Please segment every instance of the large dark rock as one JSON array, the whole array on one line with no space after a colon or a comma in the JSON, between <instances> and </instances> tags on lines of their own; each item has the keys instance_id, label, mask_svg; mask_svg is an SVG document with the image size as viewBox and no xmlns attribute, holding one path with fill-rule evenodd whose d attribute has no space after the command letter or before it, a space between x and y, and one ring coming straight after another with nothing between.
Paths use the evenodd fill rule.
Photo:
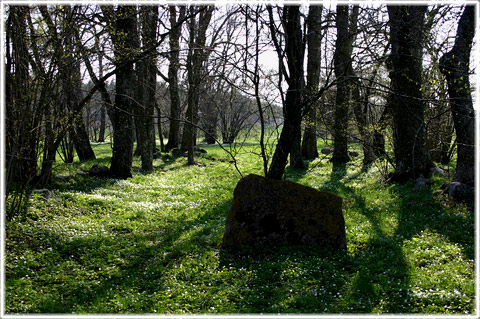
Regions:
<instances>
[{"instance_id":1,"label":"large dark rock","mask_svg":"<svg viewBox=\"0 0 480 319\"><path fill-rule=\"evenodd\" d=\"M342 212L342 198L330 193L319 191L309 187L292 182L269 179L256 175L248 175L240 180L235 189L233 202L227 217L222 247L224 249L261 246L268 247L287 245L315 245L328 247L336 249L346 249L346 238L344 218Z\"/></svg>"}]
</instances>

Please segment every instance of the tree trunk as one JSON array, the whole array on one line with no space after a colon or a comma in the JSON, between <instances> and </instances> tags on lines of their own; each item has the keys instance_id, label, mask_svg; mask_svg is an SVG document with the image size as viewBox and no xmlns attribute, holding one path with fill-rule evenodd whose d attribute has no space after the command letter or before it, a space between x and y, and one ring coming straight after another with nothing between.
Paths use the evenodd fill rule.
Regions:
<instances>
[{"instance_id":1,"label":"tree trunk","mask_svg":"<svg viewBox=\"0 0 480 319\"><path fill-rule=\"evenodd\" d=\"M369 98L371 94L371 87L376 76L378 67L376 68L368 82L363 95L360 92L360 82L358 79L354 79L354 84L352 90L352 95L354 102L354 112L358 130L361 137L361 141L363 153L363 164L368 165L374 162L377 157L375 150L374 136L375 132L372 128L374 123L369 117ZM380 138L378 146L381 148L381 133L378 137Z\"/></svg>"},{"instance_id":2,"label":"tree trunk","mask_svg":"<svg viewBox=\"0 0 480 319\"><path fill-rule=\"evenodd\" d=\"M348 153L349 108L352 98L352 87L354 84L353 78L352 55L354 33L352 29L356 29L356 13L358 16L358 7L350 16L348 4L341 6L337 6L336 21L337 36L335 48L334 63L335 73L337 80L337 87L334 126L334 151L331 161L335 163L347 163L350 159Z\"/></svg>"},{"instance_id":3,"label":"tree trunk","mask_svg":"<svg viewBox=\"0 0 480 319\"><path fill-rule=\"evenodd\" d=\"M166 146L163 139L162 119L160 107L159 107L157 102L155 106L157 113L157 126L158 134L160 142L160 148L161 152L165 152L167 151ZM156 145L154 145L154 152L156 152Z\"/></svg>"},{"instance_id":4,"label":"tree trunk","mask_svg":"<svg viewBox=\"0 0 480 319\"><path fill-rule=\"evenodd\" d=\"M285 41L287 59L290 75L290 81L287 93L288 96L290 90L290 99L286 98L286 103L291 104L285 108L290 114L292 125L290 153L290 167L295 168L305 168L303 161L301 149L301 127L303 112L303 108L295 104L303 105L305 91L304 68L305 44L302 30L300 22L300 12L299 7L291 6L293 7L284 7L284 22L285 30L287 35Z\"/></svg>"},{"instance_id":5,"label":"tree trunk","mask_svg":"<svg viewBox=\"0 0 480 319\"><path fill-rule=\"evenodd\" d=\"M101 143L105 142L106 117L106 102L105 102L102 97L102 102L100 108L100 127L99 132L98 139L97 141ZM103 51L102 53L98 47L99 74L100 78L104 77L103 76Z\"/></svg>"},{"instance_id":6,"label":"tree trunk","mask_svg":"<svg viewBox=\"0 0 480 319\"><path fill-rule=\"evenodd\" d=\"M375 153L374 144L374 139L373 132L370 128L372 125L368 118L369 100L369 88L367 88L365 95L362 99L360 92L360 84L357 79L353 88L352 95L354 101L354 112L358 130L360 134L363 153L363 164L368 165L374 162L377 157Z\"/></svg>"},{"instance_id":7,"label":"tree trunk","mask_svg":"<svg viewBox=\"0 0 480 319\"><path fill-rule=\"evenodd\" d=\"M319 87L321 60L321 42L322 38L321 29L321 24L322 6L310 5L307 22L308 26L307 41L308 46L307 69L307 77L306 92L307 96L311 96L317 93ZM318 157L317 140L317 107L318 103L316 101L310 108L304 119L304 125L305 125L302 144L302 154L303 158L311 160Z\"/></svg>"},{"instance_id":8,"label":"tree trunk","mask_svg":"<svg viewBox=\"0 0 480 319\"><path fill-rule=\"evenodd\" d=\"M83 119L81 115L76 119L75 123L73 139L75 150L80 161L85 161L92 160L96 159L96 157L90 143Z\"/></svg>"},{"instance_id":9,"label":"tree trunk","mask_svg":"<svg viewBox=\"0 0 480 319\"><path fill-rule=\"evenodd\" d=\"M281 179L283 176L289 154L290 152L291 167L303 167L303 162L301 156L300 142L301 134L302 108L304 89L305 86L303 76L304 76L303 67L305 45L303 41L302 30L300 24L300 11L298 6L286 6L282 17L285 30L286 38L285 48L289 72L288 87L285 100L284 113L284 125L271 162L267 176L268 178Z\"/></svg>"},{"instance_id":10,"label":"tree trunk","mask_svg":"<svg viewBox=\"0 0 480 319\"><path fill-rule=\"evenodd\" d=\"M104 104L102 103L100 107L100 125L98 137L97 142L101 143L105 142L105 138L106 122L106 109Z\"/></svg>"},{"instance_id":11,"label":"tree trunk","mask_svg":"<svg viewBox=\"0 0 480 319\"><path fill-rule=\"evenodd\" d=\"M78 154L81 160L95 158L82 117L81 108L77 105L86 105L81 103L81 95L80 63L76 60L77 56L75 45L78 31L75 18L77 13L69 6L64 6L61 10L64 27L57 29L57 25L53 21L46 6L41 6L39 9L48 26L49 35L54 39L59 39L57 46L53 51L52 60L58 61L58 83L56 92L49 91L45 100L39 104L45 103L45 109L48 110L53 100L58 106L45 113L45 122L46 132L44 148L44 156L40 176L37 178L39 185L44 186L49 182L56 157L56 154L62 140L68 139L67 135L71 135ZM75 122L79 117L82 122L79 128L84 130L76 133ZM46 84L45 89L51 87ZM64 160L70 161L71 157Z\"/></svg>"},{"instance_id":12,"label":"tree trunk","mask_svg":"<svg viewBox=\"0 0 480 319\"><path fill-rule=\"evenodd\" d=\"M66 135L60 144L59 151L60 156L65 163L73 163L75 154L74 146L72 137L74 133L73 130L73 126Z\"/></svg>"},{"instance_id":13,"label":"tree trunk","mask_svg":"<svg viewBox=\"0 0 480 319\"><path fill-rule=\"evenodd\" d=\"M475 29L475 7L472 5L467 5L464 10L458 25L457 34L454 46L451 51L442 56L440 60L440 66L441 72L445 75L447 80L449 97L456 135L457 141L457 157L456 172L453 181L473 186L475 181L475 115L471 94L471 89L469 79L469 65L470 55Z\"/></svg>"},{"instance_id":14,"label":"tree trunk","mask_svg":"<svg viewBox=\"0 0 480 319\"><path fill-rule=\"evenodd\" d=\"M170 50L168 74L169 83L170 105L170 126L169 130L168 141L165 147L167 151L179 147L180 119L181 112L179 91L178 84L179 56L180 45L179 45L181 33L181 25L177 26L175 25L185 17L185 6L181 6L178 21L176 17L176 6L172 5L169 6L171 31L169 35Z\"/></svg>"},{"instance_id":15,"label":"tree trunk","mask_svg":"<svg viewBox=\"0 0 480 319\"><path fill-rule=\"evenodd\" d=\"M29 6L10 6L7 28L7 41L11 41L6 46L6 57L7 61L6 76L6 131L6 176L7 186L14 182L27 183L36 175L37 167L39 136L38 124L42 114L35 111L33 103L30 100L30 88L27 37L27 29L26 20L29 9Z\"/></svg>"},{"instance_id":16,"label":"tree trunk","mask_svg":"<svg viewBox=\"0 0 480 319\"><path fill-rule=\"evenodd\" d=\"M391 109L393 118L395 165L395 171L392 176L392 180L401 182L416 178L421 174L428 175L430 164L424 120L425 105L422 99L422 60L424 15L427 10L427 6L387 6L389 15L391 51L390 61L391 67L390 76L392 93L391 102Z\"/></svg>"},{"instance_id":17,"label":"tree trunk","mask_svg":"<svg viewBox=\"0 0 480 319\"><path fill-rule=\"evenodd\" d=\"M88 134L82 114L80 113L75 120L74 125L73 143L78 157L80 161L87 161L97 159L91 146ZM70 85L65 88L67 91L67 104L70 104L69 109L73 113L74 106L82 101L81 90L81 83L80 62L74 60L71 54L71 71L69 75L70 79L69 80ZM71 52L73 51L73 45Z\"/></svg>"},{"instance_id":18,"label":"tree trunk","mask_svg":"<svg viewBox=\"0 0 480 319\"><path fill-rule=\"evenodd\" d=\"M153 170L153 151L155 143L154 124L154 114L156 99L156 64L157 60L156 51L137 63L138 86L137 89L137 101L135 121L138 136L137 143L141 158L142 166L142 170L147 171ZM145 51L156 43L156 34L158 15L158 6L149 6L147 7L142 7L141 17L142 21L142 43Z\"/></svg>"},{"instance_id":19,"label":"tree trunk","mask_svg":"<svg viewBox=\"0 0 480 319\"><path fill-rule=\"evenodd\" d=\"M129 61L129 55L136 49L135 44L135 33L137 28L136 15L136 7L123 5L118 7L116 12L115 27L111 35L114 45L114 49L115 63L118 69L116 77L115 107L112 122L114 122L113 145L113 152L110 172L114 177L121 178L128 178L133 176L131 172L133 157L133 115L135 107L132 101L134 97L135 79L134 74L133 63Z\"/></svg>"},{"instance_id":20,"label":"tree trunk","mask_svg":"<svg viewBox=\"0 0 480 319\"><path fill-rule=\"evenodd\" d=\"M215 144L218 137L217 131L218 115L218 114L209 102L209 106L207 106L208 113L206 114L205 115L205 140L207 144L212 145L210 144Z\"/></svg>"},{"instance_id":21,"label":"tree trunk","mask_svg":"<svg viewBox=\"0 0 480 319\"><path fill-rule=\"evenodd\" d=\"M190 33L189 48L187 59L187 71L188 83L187 102L186 121L182 138L182 150L187 151L187 164L191 165L195 164L194 158L195 132L195 126L198 121L198 116L199 90L201 85L201 81L205 71L203 65L208 57L208 53L204 49L206 41L206 31L211 20L214 7L209 6L199 14L198 24L193 17L189 22L189 29Z\"/></svg>"}]
</instances>

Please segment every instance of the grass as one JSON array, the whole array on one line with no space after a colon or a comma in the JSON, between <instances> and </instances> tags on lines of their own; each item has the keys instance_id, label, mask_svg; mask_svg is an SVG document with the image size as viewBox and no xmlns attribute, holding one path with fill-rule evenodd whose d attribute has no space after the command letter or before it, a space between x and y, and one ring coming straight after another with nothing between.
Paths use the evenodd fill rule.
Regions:
<instances>
[{"instance_id":1,"label":"grass","mask_svg":"<svg viewBox=\"0 0 480 319\"><path fill-rule=\"evenodd\" d=\"M155 170L147 175L137 171L129 180L99 179L78 174L78 170L87 170L95 163L108 164L111 150L109 145L97 143L94 147L98 160L89 162L57 166L55 174L63 177L51 183L52 198L46 200L36 193L28 198L27 209L7 222L5 231L6 247L6 284L5 307L7 313L190 313L427 313L462 314L475 312L474 217L471 209L453 202L437 190L447 177L432 178L430 187L418 190L410 183L403 185L383 185L378 167L363 168L359 159L345 166L333 167L325 156L310 162L307 170L287 170L286 178L322 190L333 192L343 197L348 250L344 252L313 250L306 247L282 247L270 252L223 261L220 250L226 215L232 200L233 189L240 178L226 154L216 146L201 146L209 152L196 159L204 167L186 166L186 159L168 156L154 161ZM243 174L262 172L262 162L253 152L257 146L251 145L237 152L238 164ZM141 166L137 158L134 165Z\"/></svg>"}]
</instances>

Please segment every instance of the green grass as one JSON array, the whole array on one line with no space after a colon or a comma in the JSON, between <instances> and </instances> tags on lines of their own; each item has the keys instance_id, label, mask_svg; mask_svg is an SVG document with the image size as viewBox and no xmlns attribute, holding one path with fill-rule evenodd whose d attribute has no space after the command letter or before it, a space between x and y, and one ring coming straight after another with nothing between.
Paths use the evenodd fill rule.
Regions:
<instances>
[{"instance_id":1,"label":"green grass","mask_svg":"<svg viewBox=\"0 0 480 319\"><path fill-rule=\"evenodd\" d=\"M53 195L48 201L35 194L29 197L26 210L7 222L5 231L6 247L6 290L5 305L7 313L312 313L432 313L461 314L475 312L474 233L474 215L466 206L455 204L437 190L445 178L433 178L431 187L416 191L411 183L403 185L383 185L378 167L363 168L359 159L345 166L335 167L323 156L309 164L308 170L287 170L287 179L343 196L348 250L344 252L313 250L306 247L283 247L266 253L225 260L219 253L226 216L232 200L233 189L240 178L229 158L218 146L201 146L209 152L196 159L203 167L187 166L184 158L166 157L154 161L155 170L147 175L137 171L129 180L100 179L79 175L77 170L87 170L95 163L109 164L110 146L105 144L93 145L98 159L90 162L56 166L54 174L63 176L63 180L55 179L50 187ZM254 153L257 147L252 145L238 150L238 165L243 174L262 172L262 162ZM140 166L138 157L133 165Z\"/></svg>"}]
</instances>

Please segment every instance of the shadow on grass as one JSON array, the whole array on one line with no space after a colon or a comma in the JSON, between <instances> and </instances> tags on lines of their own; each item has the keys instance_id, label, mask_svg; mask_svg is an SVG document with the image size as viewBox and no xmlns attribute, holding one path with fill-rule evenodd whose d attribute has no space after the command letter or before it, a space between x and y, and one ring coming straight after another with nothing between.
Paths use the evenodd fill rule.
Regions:
<instances>
[{"instance_id":1,"label":"shadow on grass","mask_svg":"<svg viewBox=\"0 0 480 319\"><path fill-rule=\"evenodd\" d=\"M166 294L165 280L171 271L190 256L206 256L208 251L217 251L219 231L223 231L224 219L220 218L230 206L230 200L187 221L171 219L167 226L160 228L154 226L141 232L129 227L118 227L102 235L69 238L68 234L39 228L34 233L26 236L31 244L27 249L34 250L44 247L51 247L51 253L46 254L52 259L41 262L37 261L38 266L28 265L30 269L43 274L36 276L35 283L36 290L41 289L46 293L36 295L36 307L33 312L42 313L84 313L93 312L108 313L151 312L162 305L153 304L155 299L148 297L160 292ZM6 284L7 297L5 303L8 314L11 307L9 297L14 290L20 288L14 283L19 283L27 273L23 270L7 271ZM160 311L174 312L181 309L186 305L177 305L179 309L160 309Z\"/></svg>"},{"instance_id":2,"label":"shadow on grass","mask_svg":"<svg viewBox=\"0 0 480 319\"><path fill-rule=\"evenodd\" d=\"M345 270L336 275L345 279L334 287L330 287L329 294L338 296L334 309L326 307L325 311L338 312L371 313L371 312L404 313L413 312L410 303L416 297L411 295L412 285L413 266L408 262L403 250L404 243L424 230L432 230L446 237L450 242L457 243L466 248L464 252L466 258L473 260L474 254L473 235L473 218L462 215L448 214L442 206L434 197L429 187L413 191L413 184L394 185L391 189L399 199L398 212L398 224L392 233L381 226L386 222L382 217L386 217L385 212L367 202L364 196L356 192L354 188L347 186L346 182L356 178L368 171L369 167L365 167L359 172L347 178L347 167L343 164L335 164L329 179L319 189L338 194L344 198L344 204L347 200L350 210L358 212L366 218L371 226L371 232L366 243L349 243L356 246L352 254L344 258L332 257L331 261L342 260L335 264ZM300 305L313 302L313 297L308 295L298 295L294 303ZM464 225L472 224L469 229L465 229Z\"/></svg>"},{"instance_id":3,"label":"shadow on grass","mask_svg":"<svg viewBox=\"0 0 480 319\"><path fill-rule=\"evenodd\" d=\"M230 200L186 220L172 218L158 227L153 225L138 232L126 219L124 227L107 228L107 233L96 236L76 237L72 240L57 231L49 231L39 228L35 237L39 242L34 245L53 248L50 261L59 263L39 265L29 268L44 273L35 279L34 287L44 289L45 293L36 295L41 298L33 312L52 313L87 312L106 313L151 312L176 313L183 311L194 313L208 312L212 296L224 295L229 301L230 308L225 312L258 313L368 313L372 312L401 313L411 312L408 302L411 298L411 269L402 250L404 243L425 229L434 229L452 241L472 247L473 229L459 235L458 226L466 222L465 217L445 214L440 205L435 203L430 189L412 192L411 185L396 185L391 188L399 199L398 224L392 235L382 228L384 213L372 205L345 183L349 178L346 165L334 166L329 179L321 188L342 195L351 208L366 218L371 226L372 232L365 243L357 244L353 253L335 252L307 247L288 247L276 248L265 254L247 255L220 267L219 245L224 229L224 217L230 205ZM188 287L211 285L212 294L191 290L184 296L168 290L172 287L167 284L173 277L176 284ZM237 282L229 281L225 274L212 277L207 268L213 265L217 274L230 267L241 275L243 270L249 270L249 277ZM9 293L26 273L17 269L17 272L7 271L7 298L4 303L9 311ZM46 272L53 274L58 271L65 274L52 281ZM465 254L473 258L473 249ZM139 216L137 221L143 221L146 217ZM196 298L195 304L189 298Z\"/></svg>"},{"instance_id":4,"label":"shadow on grass","mask_svg":"<svg viewBox=\"0 0 480 319\"><path fill-rule=\"evenodd\" d=\"M392 190L401 200L399 210L399 224L403 227L398 227L395 234L406 239L410 239L424 230L434 231L443 236L450 242L458 244L465 248L464 253L467 259L474 260L474 246L473 242L474 236L474 217L472 213L460 214L447 212L445 208L440 201L436 199L430 186L412 191L412 182L405 184L398 184L393 186Z\"/></svg>"}]
</instances>

